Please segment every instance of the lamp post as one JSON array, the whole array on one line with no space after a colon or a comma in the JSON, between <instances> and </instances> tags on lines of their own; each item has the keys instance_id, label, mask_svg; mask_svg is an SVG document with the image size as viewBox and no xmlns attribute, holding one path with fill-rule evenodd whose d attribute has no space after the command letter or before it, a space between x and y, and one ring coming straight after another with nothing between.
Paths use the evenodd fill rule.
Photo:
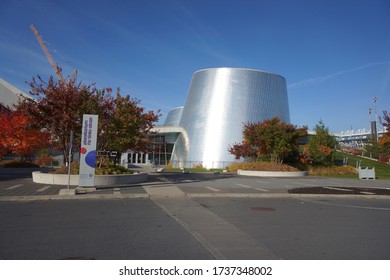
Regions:
<instances>
[{"instance_id":1,"label":"lamp post","mask_svg":"<svg viewBox=\"0 0 390 280\"><path fill-rule=\"evenodd\" d=\"M372 122L372 118L371 114L372 110L371 108L368 108L368 112L370 120L370 124Z\"/></svg>"},{"instance_id":2,"label":"lamp post","mask_svg":"<svg viewBox=\"0 0 390 280\"><path fill-rule=\"evenodd\" d=\"M373 98L374 107L375 119L375 140L378 141L378 137L377 126L378 117L376 107L377 98L375 95Z\"/></svg>"}]
</instances>

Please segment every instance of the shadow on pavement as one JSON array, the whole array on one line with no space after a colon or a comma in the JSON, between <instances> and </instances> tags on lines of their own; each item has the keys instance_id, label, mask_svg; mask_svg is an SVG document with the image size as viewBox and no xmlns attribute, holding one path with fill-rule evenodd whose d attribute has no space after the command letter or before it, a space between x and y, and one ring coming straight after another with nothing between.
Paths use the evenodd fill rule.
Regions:
<instances>
[{"instance_id":1,"label":"shadow on pavement","mask_svg":"<svg viewBox=\"0 0 390 280\"><path fill-rule=\"evenodd\" d=\"M390 195L390 189L375 188L353 187L343 187L323 186L317 187L319 186L315 187L309 187L295 188L287 191L290 193L295 194L339 194L360 195Z\"/></svg>"}]
</instances>

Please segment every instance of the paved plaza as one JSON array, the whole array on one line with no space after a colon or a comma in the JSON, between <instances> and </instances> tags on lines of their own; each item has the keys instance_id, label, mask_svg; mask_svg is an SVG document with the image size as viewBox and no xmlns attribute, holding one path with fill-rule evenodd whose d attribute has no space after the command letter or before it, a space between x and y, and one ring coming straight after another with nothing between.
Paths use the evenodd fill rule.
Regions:
<instances>
[{"instance_id":1,"label":"paved plaza","mask_svg":"<svg viewBox=\"0 0 390 280\"><path fill-rule=\"evenodd\" d=\"M33 183L31 178L18 178L14 176L2 176L0 180L0 259L202 259L263 259L267 260L282 259L354 259L390 259L390 196L364 193L357 195L334 195L292 194L287 191L295 188L319 186L337 189L347 187L375 188L390 189L390 181L341 179L319 177L275 178L244 177L227 173L213 174L151 173L147 182L138 185L110 188L99 188L95 191L72 196L60 196L59 191L65 186L43 185Z\"/></svg>"}]
</instances>

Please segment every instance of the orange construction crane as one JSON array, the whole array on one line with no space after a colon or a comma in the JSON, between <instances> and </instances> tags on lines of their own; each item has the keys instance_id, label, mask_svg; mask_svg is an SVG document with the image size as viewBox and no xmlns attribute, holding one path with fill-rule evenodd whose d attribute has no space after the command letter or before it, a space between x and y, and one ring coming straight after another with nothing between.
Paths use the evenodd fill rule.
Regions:
<instances>
[{"instance_id":1,"label":"orange construction crane","mask_svg":"<svg viewBox=\"0 0 390 280\"><path fill-rule=\"evenodd\" d=\"M50 63L53 69L59 80L60 81L64 83L65 83L65 81L63 77L62 78L61 70L56 64L53 58L50 54L38 31L37 30L34 26L35 25L31 24L30 27L38 41L42 49ZM75 69L74 71L71 79L74 80L77 73L77 72Z\"/></svg>"}]
</instances>

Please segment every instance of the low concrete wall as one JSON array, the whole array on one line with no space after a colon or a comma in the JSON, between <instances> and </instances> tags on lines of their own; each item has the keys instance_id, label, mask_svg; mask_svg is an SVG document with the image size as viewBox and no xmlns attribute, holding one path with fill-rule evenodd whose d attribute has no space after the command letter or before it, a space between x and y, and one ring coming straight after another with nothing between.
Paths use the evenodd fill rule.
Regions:
<instances>
[{"instance_id":1,"label":"low concrete wall","mask_svg":"<svg viewBox=\"0 0 390 280\"><path fill-rule=\"evenodd\" d=\"M139 174L134 174L126 175L128 174L116 175L96 175L95 178L95 185L98 186L103 186L122 185L133 184L142 183L146 181L147 179L148 173L137 173Z\"/></svg>"},{"instance_id":2,"label":"low concrete wall","mask_svg":"<svg viewBox=\"0 0 390 280\"><path fill-rule=\"evenodd\" d=\"M105 186L128 185L141 183L146 181L148 174L146 173L139 173L137 174L133 174L111 175L95 175L95 186L99 187L100 186ZM42 173L39 171L35 171L37 172L32 172L33 181L36 183L55 185L68 185L68 175L62 174L58 174ZM70 175L70 186L78 186L79 182L79 175Z\"/></svg>"},{"instance_id":3,"label":"low concrete wall","mask_svg":"<svg viewBox=\"0 0 390 280\"><path fill-rule=\"evenodd\" d=\"M259 171L241 170L237 170L237 174L239 175L248 176L267 177L298 177L307 176L307 171L288 172L270 171Z\"/></svg>"}]
</instances>

